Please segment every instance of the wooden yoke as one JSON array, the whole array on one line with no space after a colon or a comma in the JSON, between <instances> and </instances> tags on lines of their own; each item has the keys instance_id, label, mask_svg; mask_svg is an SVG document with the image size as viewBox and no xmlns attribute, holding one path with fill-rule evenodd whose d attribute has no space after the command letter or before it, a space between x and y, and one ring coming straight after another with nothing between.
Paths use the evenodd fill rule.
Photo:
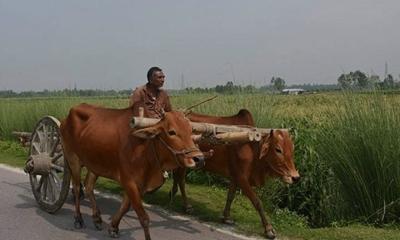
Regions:
<instances>
[{"instance_id":1,"label":"wooden yoke","mask_svg":"<svg viewBox=\"0 0 400 240\"><path fill-rule=\"evenodd\" d=\"M268 128L258 128L250 126L243 126L227 125L206 123L194 122L190 122L194 134L196 134L191 136L195 142L205 142L217 144L246 142L259 141L265 136L269 135L272 129ZM133 117L130 124L131 128L143 128L148 127L154 125L160 121L160 119L151 118L147 118L143 117L143 109L139 109L139 117Z\"/></svg>"}]
</instances>

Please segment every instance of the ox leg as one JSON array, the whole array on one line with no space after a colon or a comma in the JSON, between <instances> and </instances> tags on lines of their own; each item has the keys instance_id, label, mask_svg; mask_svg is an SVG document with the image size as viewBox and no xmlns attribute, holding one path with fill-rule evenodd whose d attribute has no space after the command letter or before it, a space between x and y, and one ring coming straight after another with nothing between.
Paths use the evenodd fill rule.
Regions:
<instances>
[{"instance_id":1,"label":"ox leg","mask_svg":"<svg viewBox=\"0 0 400 240\"><path fill-rule=\"evenodd\" d=\"M150 234L149 231L149 217L145 210L143 206L140 192L136 184L132 182L131 182L126 186L125 190L131 201L133 209L134 209L139 219L141 225L144 231L145 239L146 240L151 240Z\"/></svg>"},{"instance_id":2,"label":"ox leg","mask_svg":"<svg viewBox=\"0 0 400 240\"><path fill-rule=\"evenodd\" d=\"M179 183L179 187L181 194L184 206L184 211L187 213L192 213L193 211L193 207L192 205L188 203L188 199L187 198L185 186L186 186L185 180L186 170L184 169L182 174L181 179L178 183Z\"/></svg>"},{"instance_id":3,"label":"ox leg","mask_svg":"<svg viewBox=\"0 0 400 240\"><path fill-rule=\"evenodd\" d=\"M69 166L71 171L72 179L72 183L74 195L75 205L74 222L74 226L76 229L80 229L85 227L85 226L80 210L80 192L81 178L80 174L81 172L81 168L78 157L76 156L69 156L68 159Z\"/></svg>"},{"instance_id":4,"label":"ox leg","mask_svg":"<svg viewBox=\"0 0 400 240\"><path fill-rule=\"evenodd\" d=\"M179 169L175 169L177 170L173 170L173 175L172 173L173 179L173 184L172 188L169 193L170 202L172 202L172 201L176 194L178 190L178 183L180 180L180 173Z\"/></svg>"},{"instance_id":5,"label":"ox leg","mask_svg":"<svg viewBox=\"0 0 400 240\"><path fill-rule=\"evenodd\" d=\"M260 200L250 185L247 180L242 180L238 182L239 186L242 190L244 194L248 197L259 214L264 230L264 234L266 238L271 239L275 239L276 236L275 231L272 226L267 220L265 216L264 211L262 204Z\"/></svg>"},{"instance_id":6,"label":"ox leg","mask_svg":"<svg viewBox=\"0 0 400 240\"><path fill-rule=\"evenodd\" d=\"M180 192L182 197L183 204L183 208L184 212L189 213L193 212L193 207L188 202L185 186L186 186L185 182L186 170L185 168L180 168L175 171L174 170L173 181L173 186L170 195L173 196L176 194L177 190L177 185L179 185Z\"/></svg>"},{"instance_id":7,"label":"ox leg","mask_svg":"<svg viewBox=\"0 0 400 240\"><path fill-rule=\"evenodd\" d=\"M96 229L98 230L102 230L102 222L101 213L99 209L98 208L95 198L94 191L94 187L98 177L93 173L89 171L88 172L85 179L85 188L86 194L88 197L91 203L92 209L92 215L93 223Z\"/></svg>"},{"instance_id":8,"label":"ox leg","mask_svg":"<svg viewBox=\"0 0 400 240\"><path fill-rule=\"evenodd\" d=\"M230 185L228 190L226 203L225 206L221 220L223 223L232 225L234 222L230 217L230 211L233 200L234 200L237 188L237 185L231 181Z\"/></svg>"},{"instance_id":9,"label":"ox leg","mask_svg":"<svg viewBox=\"0 0 400 240\"><path fill-rule=\"evenodd\" d=\"M125 192L123 198L120 208L114 216L112 216L110 227L108 230L110 237L114 238L118 238L119 236L119 225L122 218L128 211L130 207L130 202L129 198Z\"/></svg>"}]
</instances>

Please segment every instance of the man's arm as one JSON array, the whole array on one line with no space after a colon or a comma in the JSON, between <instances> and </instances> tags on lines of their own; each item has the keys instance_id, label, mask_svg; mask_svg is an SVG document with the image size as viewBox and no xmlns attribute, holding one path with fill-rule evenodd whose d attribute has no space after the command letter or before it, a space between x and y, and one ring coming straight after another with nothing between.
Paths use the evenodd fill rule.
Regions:
<instances>
[{"instance_id":1,"label":"man's arm","mask_svg":"<svg viewBox=\"0 0 400 240\"><path fill-rule=\"evenodd\" d=\"M165 112L169 112L172 111L172 106L170 102L169 97L166 93L165 95L165 105L164 110Z\"/></svg>"},{"instance_id":2,"label":"man's arm","mask_svg":"<svg viewBox=\"0 0 400 240\"><path fill-rule=\"evenodd\" d=\"M144 100L142 96L141 92L137 87L132 93L129 100L129 106L132 107L134 116L138 116L139 114L139 108L142 107L144 108Z\"/></svg>"}]
</instances>

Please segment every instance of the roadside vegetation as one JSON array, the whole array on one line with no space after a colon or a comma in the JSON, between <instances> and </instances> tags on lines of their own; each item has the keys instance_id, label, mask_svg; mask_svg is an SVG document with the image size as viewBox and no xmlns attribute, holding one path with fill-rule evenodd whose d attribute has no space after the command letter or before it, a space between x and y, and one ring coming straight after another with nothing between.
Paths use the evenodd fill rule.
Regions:
<instances>
[{"instance_id":1,"label":"roadside vegetation","mask_svg":"<svg viewBox=\"0 0 400 240\"><path fill-rule=\"evenodd\" d=\"M328 93L293 96L249 94L221 95L214 100L196 107L194 111L214 115L231 115L236 113L242 108L247 108L252 112L258 127L290 128L295 141L295 154L296 164L302 177L300 183L287 187L277 181L272 181L257 191L279 234L294 239L400 239L400 161L400 113L399 109L400 97L395 94L385 94L381 92L353 93ZM11 134L12 130L31 131L37 121L46 115L52 115L60 119L66 116L70 107L81 102L92 103L117 108L127 107L127 98L107 97L59 97L55 98L0 98L0 162L22 166L25 160L26 151L15 143ZM193 215L202 220L218 223L225 202L226 192L226 179L199 171L190 171L188 175L188 195L194 208ZM262 234L259 218L248 200L239 193L239 197L233 202L232 215L236 222L236 230L250 234ZM167 182L159 191L146 197L146 202L159 205L174 211L181 212L181 200L179 194L171 204L168 198L171 183ZM211 96L209 93L172 96L173 106L183 109ZM119 192L120 188L114 183L103 179L98 183L98 187L110 191Z\"/></svg>"}]
</instances>

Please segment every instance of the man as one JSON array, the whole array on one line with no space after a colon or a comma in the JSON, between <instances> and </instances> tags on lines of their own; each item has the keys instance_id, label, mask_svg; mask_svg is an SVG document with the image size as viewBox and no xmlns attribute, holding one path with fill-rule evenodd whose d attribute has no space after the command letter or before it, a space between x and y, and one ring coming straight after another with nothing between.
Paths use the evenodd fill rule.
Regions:
<instances>
[{"instance_id":1,"label":"man","mask_svg":"<svg viewBox=\"0 0 400 240\"><path fill-rule=\"evenodd\" d=\"M129 105L133 107L134 116L139 116L139 107L143 107L144 111L144 117L155 118L161 118L164 112L167 112L172 110L168 95L165 91L161 89L165 81L165 76L162 70L158 67L152 67L148 70L147 77L148 83L135 89L132 93L130 97Z\"/></svg>"}]
</instances>

